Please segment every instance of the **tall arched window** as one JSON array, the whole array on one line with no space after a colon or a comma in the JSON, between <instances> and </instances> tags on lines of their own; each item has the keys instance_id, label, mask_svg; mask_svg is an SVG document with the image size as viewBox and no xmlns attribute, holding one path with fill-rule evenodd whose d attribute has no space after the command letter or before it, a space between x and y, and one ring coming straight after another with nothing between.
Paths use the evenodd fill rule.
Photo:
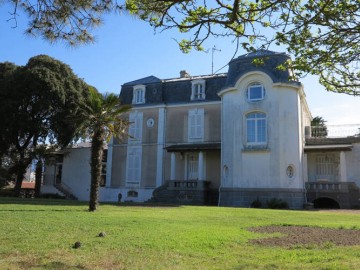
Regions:
<instances>
[{"instance_id":1,"label":"tall arched window","mask_svg":"<svg viewBox=\"0 0 360 270\"><path fill-rule=\"evenodd\" d=\"M253 112L246 115L246 136L247 144L252 145L259 145L266 144L267 140L267 131L266 114L261 112Z\"/></svg>"}]
</instances>

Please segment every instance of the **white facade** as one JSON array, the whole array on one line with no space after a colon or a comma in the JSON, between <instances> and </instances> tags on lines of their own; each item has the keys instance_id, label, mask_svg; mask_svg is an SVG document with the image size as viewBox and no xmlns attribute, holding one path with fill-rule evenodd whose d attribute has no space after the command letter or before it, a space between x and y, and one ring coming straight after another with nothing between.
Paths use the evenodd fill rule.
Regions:
<instances>
[{"instance_id":1,"label":"white facade","mask_svg":"<svg viewBox=\"0 0 360 270\"><path fill-rule=\"evenodd\" d=\"M222 165L223 171L221 188L226 189L238 188L244 191L248 189L259 189L296 190L301 194L304 189L304 184L302 164L302 159L304 143L304 134L301 128L302 124L302 111L307 107L303 98L304 94L302 86L291 83L274 83L266 73L257 71L248 73L239 78L234 87L224 89L220 93L222 100ZM248 135L252 127L257 122L251 123L248 117L256 114L261 116L255 130L264 133L261 138L254 142ZM254 84L263 86L264 92L263 96L255 101L249 100L248 89Z\"/></svg>"},{"instance_id":2,"label":"white facade","mask_svg":"<svg viewBox=\"0 0 360 270\"><path fill-rule=\"evenodd\" d=\"M191 77L188 73L176 79L162 80L152 76L124 84L121 91L121 100L126 104L134 104L127 118L132 123L129 128L130 137L124 140L112 139L108 147L106 182L100 189L100 201L110 201L157 202L187 204L212 204L249 207L256 199L264 203L273 198L285 200L291 208L302 208L305 203L314 202L323 198L332 200L342 207L360 206L360 137L347 138L342 141L312 138L310 126L312 119L301 83L290 80L290 70L280 71L275 67L290 59L286 55L266 51L242 56L230 62L228 74ZM80 200L88 200L90 183L89 147L80 149L69 149L63 159L61 185ZM50 186L59 181L56 175L59 170L54 165L47 168L46 186ZM253 58L266 56L264 66L253 65Z\"/></svg>"},{"instance_id":3,"label":"white facade","mask_svg":"<svg viewBox=\"0 0 360 270\"><path fill-rule=\"evenodd\" d=\"M61 162L56 162L56 160L49 161L44 173L44 184L41 190L44 193L58 193L59 195L63 195L68 192L74 196L79 200L84 201L88 201L90 192L90 147L88 143L83 147L77 147L64 150L63 157ZM54 185L62 186L61 190L53 190ZM59 171L58 167L61 167L60 175L56 176Z\"/></svg>"},{"instance_id":4,"label":"white facade","mask_svg":"<svg viewBox=\"0 0 360 270\"><path fill-rule=\"evenodd\" d=\"M228 168L221 187L262 188L303 188L303 180L301 160L303 149L303 135L300 131L301 109L301 102L300 95L304 95L301 86L297 86L282 84L274 84L268 75L258 72L247 74L239 80L235 88L225 89L220 94L222 98L222 168ZM266 143L255 145L247 142L246 115L253 112L263 112L266 116ZM262 84L266 91L264 99L256 102L249 102L246 97L246 90L253 81ZM288 166L293 166L294 174L289 177L286 172Z\"/></svg>"}]
</instances>

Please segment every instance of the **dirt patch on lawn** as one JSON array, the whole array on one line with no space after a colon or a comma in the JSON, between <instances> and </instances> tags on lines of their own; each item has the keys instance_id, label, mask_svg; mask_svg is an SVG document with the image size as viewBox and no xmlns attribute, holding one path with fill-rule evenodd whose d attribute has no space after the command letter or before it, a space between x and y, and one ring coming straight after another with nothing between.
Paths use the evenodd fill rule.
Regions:
<instances>
[{"instance_id":1,"label":"dirt patch on lawn","mask_svg":"<svg viewBox=\"0 0 360 270\"><path fill-rule=\"evenodd\" d=\"M262 238L260 239L254 239L250 241L251 243L266 246L275 246L289 248L302 246L306 247L317 246L321 247L337 245L344 246L360 245L360 230L356 229L337 229L314 227L292 226L268 226L264 227L249 228L249 230L253 232L271 234L282 234L279 236Z\"/></svg>"}]
</instances>

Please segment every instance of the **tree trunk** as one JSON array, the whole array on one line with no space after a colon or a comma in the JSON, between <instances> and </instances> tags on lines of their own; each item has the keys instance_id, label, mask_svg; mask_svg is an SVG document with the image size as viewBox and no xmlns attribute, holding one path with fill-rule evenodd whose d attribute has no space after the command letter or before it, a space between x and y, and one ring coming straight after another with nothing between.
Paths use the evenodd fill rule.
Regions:
<instances>
[{"instance_id":1,"label":"tree trunk","mask_svg":"<svg viewBox=\"0 0 360 270\"><path fill-rule=\"evenodd\" d=\"M15 169L16 175L16 181L14 189L15 196L19 197L24 176L26 172L26 170L29 164L25 160L25 155L22 151L20 154L20 158L17 165L16 166L16 171Z\"/></svg>"},{"instance_id":2,"label":"tree trunk","mask_svg":"<svg viewBox=\"0 0 360 270\"><path fill-rule=\"evenodd\" d=\"M91 154L91 183L90 194L89 207L89 211L94 211L97 209L98 203L98 194L100 183L102 163L102 159L104 144L104 134L102 130L101 129L96 131L95 131L94 135L92 139Z\"/></svg>"},{"instance_id":3,"label":"tree trunk","mask_svg":"<svg viewBox=\"0 0 360 270\"><path fill-rule=\"evenodd\" d=\"M25 173L20 171L17 171L16 176L16 181L14 189L15 196L18 197L20 196L21 186L22 186L23 178Z\"/></svg>"},{"instance_id":4,"label":"tree trunk","mask_svg":"<svg viewBox=\"0 0 360 270\"><path fill-rule=\"evenodd\" d=\"M40 196L41 185L43 173L43 163L41 157L37 162L36 166L35 175L35 196L36 198Z\"/></svg>"}]
</instances>

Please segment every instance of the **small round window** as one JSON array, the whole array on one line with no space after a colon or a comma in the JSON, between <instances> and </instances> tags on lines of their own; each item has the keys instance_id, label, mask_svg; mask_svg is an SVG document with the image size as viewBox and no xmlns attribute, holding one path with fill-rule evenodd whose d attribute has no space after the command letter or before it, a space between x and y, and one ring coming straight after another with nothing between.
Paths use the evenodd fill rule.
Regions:
<instances>
[{"instance_id":1,"label":"small round window","mask_svg":"<svg viewBox=\"0 0 360 270\"><path fill-rule=\"evenodd\" d=\"M294 166L293 165L289 165L286 170L286 173L289 179L290 177L290 179L294 178L295 172Z\"/></svg>"},{"instance_id":2,"label":"small round window","mask_svg":"<svg viewBox=\"0 0 360 270\"><path fill-rule=\"evenodd\" d=\"M154 119L153 118L149 118L146 123L148 125L146 126L150 128L154 126Z\"/></svg>"},{"instance_id":3,"label":"small round window","mask_svg":"<svg viewBox=\"0 0 360 270\"><path fill-rule=\"evenodd\" d=\"M247 97L248 101L253 102L259 101L264 99L265 95L265 89L262 84L258 83L254 83L250 85L249 85L247 89Z\"/></svg>"}]
</instances>

